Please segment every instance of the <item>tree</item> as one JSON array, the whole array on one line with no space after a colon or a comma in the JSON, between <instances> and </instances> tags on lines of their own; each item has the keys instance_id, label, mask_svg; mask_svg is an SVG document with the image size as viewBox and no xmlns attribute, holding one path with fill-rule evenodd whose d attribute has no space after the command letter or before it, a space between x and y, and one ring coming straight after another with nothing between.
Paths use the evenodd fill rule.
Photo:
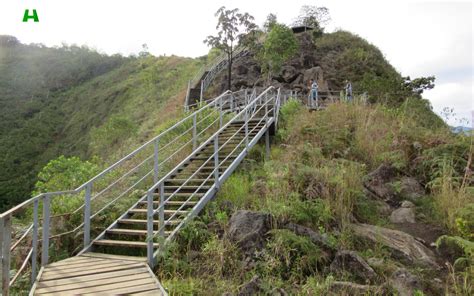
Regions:
<instances>
[{"instance_id":1,"label":"tree","mask_svg":"<svg viewBox=\"0 0 474 296\"><path fill-rule=\"evenodd\" d=\"M271 30L276 23L277 25L277 16L275 14L271 13L267 16L265 23L263 24L263 28L265 32L267 32L271 31Z\"/></svg>"},{"instance_id":2,"label":"tree","mask_svg":"<svg viewBox=\"0 0 474 296\"><path fill-rule=\"evenodd\" d=\"M203 42L208 45L222 50L227 56L228 64L228 89L231 89L231 71L235 47L245 34L247 34L257 28L254 22L254 17L247 13L241 13L238 8L228 10L223 6L218 9L215 15L218 19L216 28L217 32L216 36L209 35Z\"/></svg>"},{"instance_id":3,"label":"tree","mask_svg":"<svg viewBox=\"0 0 474 296\"><path fill-rule=\"evenodd\" d=\"M409 76L408 77L404 77L404 84L406 88L407 88L414 93L420 95L426 90L433 89L435 85L434 83L435 79L435 76L421 77L411 80Z\"/></svg>"},{"instance_id":4,"label":"tree","mask_svg":"<svg viewBox=\"0 0 474 296\"><path fill-rule=\"evenodd\" d=\"M328 24L331 20L328 8L324 7L320 7L307 5L301 7L299 16L293 21L292 25L293 27L300 26L305 26L313 28L313 36L317 37L321 36L324 30L324 26Z\"/></svg>"},{"instance_id":5,"label":"tree","mask_svg":"<svg viewBox=\"0 0 474 296\"><path fill-rule=\"evenodd\" d=\"M273 73L280 71L283 64L285 62L290 58L294 56L298 49L298 42L291 29L285 25L276 23L272 27L265 40L259 56L260 61L263 63L263 68L268 74L269 83Z\"/></svg>"}]
</instances>

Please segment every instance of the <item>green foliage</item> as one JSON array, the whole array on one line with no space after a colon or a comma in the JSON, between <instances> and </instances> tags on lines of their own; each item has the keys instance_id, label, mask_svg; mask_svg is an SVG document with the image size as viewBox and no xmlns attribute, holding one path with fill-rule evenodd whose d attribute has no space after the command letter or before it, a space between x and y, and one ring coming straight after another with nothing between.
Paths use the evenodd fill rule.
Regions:
<instances>
[{"instance_id":1,"label":"green foliage","mask_svg":"<svg viewBox=\"0 0 474 296\"><path fill-rule=\"evenodd\" d=\"M190 250L201 250L205 242L208 241L211 235L207 229L206 225L201 220L196 219L187 224L182 228L178 234L178 238L176 239L177 245L180 247L179 252L182 252Z\"/></svg>"},{"instance_id":2,"label":"green foliage","mask_svg":"<svg viewBox=\"0 0 474 296\"><path fill-rule=\"evenodd\" d=\"M106 147L109 149L119 143L119 142L132 136L136 133L138 128L136 124L130 119L122 115L114 115L109 118L105 124L98 128L93 128L91 131L92 142L91 144L94 148L95 151L103 151Z\"/></svg>"},{"instance_id":3,"label":"green foliage","mask_svg":"<svg viewBox=\"0 0 474 296\"><path fill-rule=\"evenodd\" d=\"M463 238L468 239L472 241L474 241L474 203L471 203L466 205L457 212L457 217L455 220L457 231Z\"/></svg>"},{"instance_id":4,"label":"green foliage","mask_svg":"<svg viewBox=\"0 0 474 296\"><path fill-rule=\"evenodd\" d=\"M324 30L324 26L330 22L331 18L329 13L329 9L325 7L320 7L307 5L303 5L300 10L300 14L293 22L291 27L302 26L307 26L313 28L313 37L317 38L323 35Z\"/></svg>"},{"instance_id":5,"label":"green foliage","mask_svg":"<svg viewBox=\"0 0 474 296\"><path fill-rule=\"evenodd\" d=\"M264 71L267 71L271 78L271 74L279 72L284 62L285 62L296 54L298 47L298 42L291 29L285 25L276 23L272 27L263 44L262 51L259 55L260 56L259 60L262 62Z\"/></svg>"},{"instance_id":6,"label":"green foliage","mask_svg":"<svg viewBox=\"0 0 474 296\"><path fill-rule=\"evenodd\" d=\"M323 264L328 260L327 255L306 237L299 236L288 230L276 229L270 232L272 237L267 246L268 251L263 262L264 273L274 275L278 275L283 278L289 278L302 279L309 275L317 273L321 269Z\"/></svg>"},{"instance_id":7,"label":"green foliage","mask_svg":"<svg viewBox=\"0 0 474 296\"><path fill-rule=\"evenodd\" d=\"M48 163L38 174L38 180L35 185L34 195L42 193L58 191L71 190L84 183L99 172L99 166L96 164L98 159L94 159L91 161L83 161L76 157L72 157L68 158L62 155L61 156L48 162Z\"/></svg>"}]
</instances>

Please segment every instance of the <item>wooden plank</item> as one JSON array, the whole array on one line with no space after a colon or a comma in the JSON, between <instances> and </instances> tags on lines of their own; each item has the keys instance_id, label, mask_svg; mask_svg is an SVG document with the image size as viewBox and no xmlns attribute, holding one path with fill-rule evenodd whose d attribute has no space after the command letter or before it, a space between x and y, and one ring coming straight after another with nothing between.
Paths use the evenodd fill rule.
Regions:
<instances>
[{"instance_id":1,"label":"wooden plank","mask_svg":"<svg viewBox=\"0 0 474 296\"><path fill-rule=\"evenodd\" d=\"M41 294L57 292L72 290L86 288L115 284L115 283L131 281L136 281L144 279L149 279L149 273L138 273L140 274L124 275L119 277L115 277L103 279L97 279L89 281L84 282L84 281L79 282L75 281L71 283L59 286L52 286L40 288L39 287L36 291L37 294Z\"/></svg>"},{"instance_id":2,"label":"wooden plank","mask_svg":"<svg viewBox=\"0 0 474 296\"><path fill-rule=\"evenodd\" d=\"M86 258L78 257L80 256L77 256L49 264L46 266L57 266L68 265L72 265L77 264L84 263L90 260L91 259Z\"/></svg>"},{"instance_id":3,"label":"wooden plank","mask_svg":"<svg viewBox=\"0 0 474 296\"><path fill-rule=\"evenodd\" d=\"M147 235L147 230L128 229L118 228L112 228L114 229L110 229L106 230L106 232L111 234L126 235L133 235L140 236ZM172 232L170 231L165 231L165 234L169 235ZM154 233L157 233L157 231L154 231Z\"/></svg>"},{"instance_id":4,"label":"wooden plank","mask_svg":"<svg viewBox=\"0 0 474 296\"><path fill-rule=\"evenodd\" d=\"M45 271L66 270L64 271L77 269L79 268L83 269L87 269L92 266L97 267L105 265L110 265L112 262L109 260L97 260L97 262L94 262L93 258L90 258L90 260L76 264L67 265L55 266L46 266ZM116 261L119 262L120 264L120 261Z\"/></svg>"},{"instance_id":5,"label":"wooden plank","mask_svg":"<svg viewBox=\"0 0 474 296\"><path fill-rule=\"evenodd\" d=\"M49 272L49 273L45 271L42 276L41 281L67 278L93 274L109 272L116 271L124 270L142 267L144 263L138 263L134 264L128 265L123 265L112 267L106 268L99 270L82 271L70 272L65 272L61 273L55 272Z\"/></svg>"},{"instance_id":6,"label":"wooden plank","mask_svg":"<svg viewBox=\"0 0 474 296\"><path fill-rule=\"evenodd\" d=\"M147 220L139 219L120 219L119 221L120 223L129 224L146 224L147 222ZM176 225L182 222L182 220L172 220L167 222L167 225ZM159 220L154 220L154 224L157 225L159 224Z\"/></svg>"},{"instance_id":7,"label":"wooden plank","mask_svg":"<svg viewBox=\"0 0 474 296\"><path fill-rule=\"evenodd\" d=\"M127 247L137 247L146 248L148 243L144 242L130 241L119 240L115 240L99 239L101 240L94 241L94 244L100 245L111 246L115 246L120 247L118 246ZM159 243L154 243L154 247L159 247Z\"/></svg>"},{"instance_id":8,"label":"wooden plank","mask_svg":"<svg viewBox=\"0 0 474 296\"><path fill-rule=\"evenodd\" d=\"M129 294L135 291L147 291L155 289L158 289L155 284L151 282L151 279L143 279L143 280L123 282L109 285L106 285L81 289L70 290L66 292L56 292L41 294L42 295L98 295L99 292L101 296L102 295L106 295Z\"/></svg>"},{"instance_id":9,"label":"wooden plank","mask_svg":"<svg viewBox=\"0 0 474 296\"><path fill-rule=\"evenodd\" d=\"M57 268L59 267L54 267L48 268L48 266L45 270L45 273L54 272L73 272L78 270L81 271L86 271L94 269L99 270L115 266L136 264L135 263L135 262L130 261L108 260L104 262L99 264L94 265L76 266L74 266L69 268L65 267Z\"/></svg>"},{"instance_id":10,"label":"wooden plank","mask_svg":"<svg viewBox=\"0 0 474 296\"><path fill-rule=\"evenodd\" d=\"M37 287L39 288L59 286L75 283L81 282L85 282L102 279L113 278L130 275L137 274L144 274L149 272L145 265L141 267L143 268L138 268L127 270L118 271L99 274L81 276L70 278L42 281L38 282Z\"/></svg>"},{"instance_id":11,"label":"wooden plank","mask_svg":"<svg viewBox=\"0 0 474 296\"><path fill-rule=\"evenodd\" d=\"M80 256L86 257L99 258L108 258L113 259L133 261L146 262L146 257L130 256L119 255L105 254L101 253L87 252L88 253L84 253Z\"/></svg>"},{"instance_id":12,"label":"wooden plank","mask_svg":"<svg viewBox=\"0 0 474 296\"><path fill-rule=\"evenodd\" d=\"M152 291L156 291L156 295L162 295L161 291L160 290L156 285L157 284L151 284L147 285L140 285L132 287L126 288L121 288L112 290L108 290L98 291L96 292L101 292L101 295L118 295L131 294L141 292ZM97 295L95 291L94 293L88 294L90 293L82 294L85 295Z\"/></svg>"}]
</instances>

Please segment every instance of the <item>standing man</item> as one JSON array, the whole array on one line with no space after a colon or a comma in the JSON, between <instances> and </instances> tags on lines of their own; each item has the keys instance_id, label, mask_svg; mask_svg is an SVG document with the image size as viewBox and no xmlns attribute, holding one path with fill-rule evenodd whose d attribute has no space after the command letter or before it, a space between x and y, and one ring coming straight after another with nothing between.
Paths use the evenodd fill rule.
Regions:
<instances>
[{"instance_id":1,"label":"standing man","mask_svg":"<svg viewBox=\"0 0 474 296\"><path fill-rule=\"evenodd\" d=\"M318 107L318 85L316 81L312 79L310 81L310 90L311 102L311 106L309 107L313 108Z\"/></svg>"},{"instance_id":2,"label":"standing man","mask_svg":"<svg viewBox=\"0 0 474 296\"><path fill-rule=\"evenodd\" d=\"M351 102L352 102L352 97L353 99L352 92L352 85L350 81L346 80L345 93L346 97L346 101Z\"/></svg>"}]
</instances>

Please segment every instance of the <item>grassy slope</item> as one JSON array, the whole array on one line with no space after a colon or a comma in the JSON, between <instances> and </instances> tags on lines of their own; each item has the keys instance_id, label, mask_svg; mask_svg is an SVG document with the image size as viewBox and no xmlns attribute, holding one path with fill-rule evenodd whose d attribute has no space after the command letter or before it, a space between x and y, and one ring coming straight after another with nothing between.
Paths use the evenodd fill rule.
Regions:
<instances>
[{"instance_id":1,"label":"grassy slope","mask_svg":"<svg viewBox=\"0 0 474 296\"><path fill-rule=\"evenodd\" d=\"M0 100L1 109L0 116L0 145L2 172L0 176L0 208L8 207L28 198L35 182L37 173L48 161L61 155L76 155L86 159L96 155L101 158L101 167L115 160L153 135L157 125L171 119L180 109L187 81L200 66L201 61L173 56L163 57L126 58L114 56L110 57L80 47L50 48L18 44L14 47L0 47L0 92L2 96Z\"/></svg>"},{"instance_id":2,"label":"grassy slope","mask_svg":"<svg viewBox=\"0 0 474 296\"><path fill-rule=\"evenodd\" d=\"M434 129L419 119L424 115L430 117L432 112L417 100L410 108L388 108L381 105L370 106L338 104L330 106L326 111L309 113L303 110L296 104L290 104L282 109L283 124L273 145L271 159L263 162L264 149L260 146L254 149L239 170L226 181L216 200L207 207L206 213L180 233L177 244L171 248L158 273L165 286L176 295L210 295L220 295L225 292L235 292L255 274L261 278L267 294L275 287L283 287L290 295L326 295L327 283L334 279L328 270L328 263L320 249L307 239L279 229L272 230L266 247L253 264L247 264L236 246L226 239L227 221L236 209L247 209L272 213L276 221L275 228L287 222L302 224L327 235L336 249L356 249L365 257L377 256L385 258L385 267L378 271L384 280L400 264L389 258L383 249L362 247L353 238L347 226L351 216L356 216L359 221L392 227L386 216L379 215L375 205L363 192L364 175L382 163L390 163L428 183L436 180L440 171L431 155L435 153L442 158L466 162L469 154L470 138L452 135L446 127ZM453 227L445 212L447 201L437 186L431 187L431 195L418 203L418 212L425 214L424 222L437 224L447 228ZM451 209L454 213L468 203L474 202L472 195L465 194L458 186L452 185ZM415 269L415 273L425 278L429 284L432 274L431 270ZM421 155L415 154L411 147L414 142L420 143L423 148ZM454 175L462 177L462 170L458 170ZM457 233L457 229L451 228L451 233Z\"/></svg>"}]
</instances>

